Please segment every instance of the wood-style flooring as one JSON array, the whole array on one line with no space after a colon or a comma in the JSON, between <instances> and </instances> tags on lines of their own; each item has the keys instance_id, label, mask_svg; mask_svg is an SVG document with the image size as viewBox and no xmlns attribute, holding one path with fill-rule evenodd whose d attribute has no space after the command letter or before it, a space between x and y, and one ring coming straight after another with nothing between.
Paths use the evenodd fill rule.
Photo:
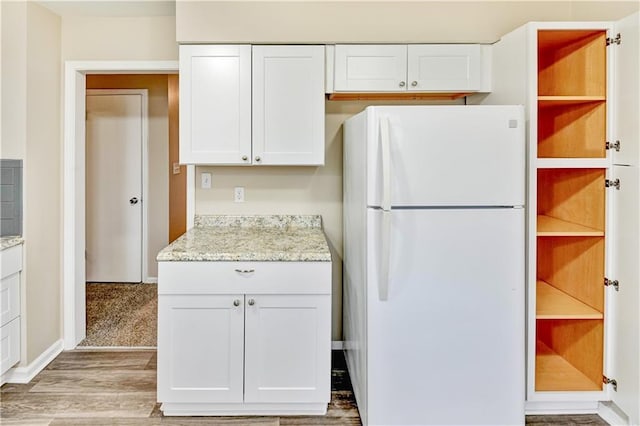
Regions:
<instances>
[{"instance_id":1,"label":"wood-style flooring","mask_svg":"<svg viewBox=\"0 0 640 426\"><path fill-rule=\"evenodd\" d=\"M76 350L62 353L28 384L5 384L0 390L0 425L143 425L226 425L230 426L329 425L361 425L360 420L342 352L334 351L332 374L332 399L326 416L255 417L163 417L156 400L156 352L152 350ZM584 416L527 416L527 424L536 426L551 425L607 425L597 415Z\"/></svg>"}]
</instances>

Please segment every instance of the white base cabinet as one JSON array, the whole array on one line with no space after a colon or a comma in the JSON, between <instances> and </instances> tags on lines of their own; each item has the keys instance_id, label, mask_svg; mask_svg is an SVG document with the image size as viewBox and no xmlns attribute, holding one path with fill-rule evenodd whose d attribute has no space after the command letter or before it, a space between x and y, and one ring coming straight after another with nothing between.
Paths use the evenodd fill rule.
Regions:
<instances>
[{"instance_id":1,"label":"white base cabinet","mask_svg":"<svg viewBox=\"0 0 640 426\"><path fill-rule=\"evenodd\" d=\"M0 254L1 261L0 302L0 376L3 376L12 367L20 361L21 355L20 324L21 302L20 293L22 262L22 245L17 245L4 250ZM0 385L4 383L4 379L2 379Z\"/></svg>"},{"instance_id":2,"label":"white base cabinet","mask_svg":"<svg viewBox=\"0 0 640 426\"><path fill-rule=\"evenodd\" d=\"M158 383L158 397L165 415L306 414L324 414L330 401L331 357L331 262L257 262L241 265L231 262L159 262Z\"/></svg>"}]
</instances>

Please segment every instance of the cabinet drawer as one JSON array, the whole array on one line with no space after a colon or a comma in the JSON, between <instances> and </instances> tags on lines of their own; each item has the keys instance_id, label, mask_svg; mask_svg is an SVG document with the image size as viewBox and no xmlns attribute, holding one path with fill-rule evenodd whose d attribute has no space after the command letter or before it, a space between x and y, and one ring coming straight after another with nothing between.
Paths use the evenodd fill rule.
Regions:
<instances>
[{"instance_id":1,"label":"cabinet drawer","mask_svg":"<svg viewBox=\"0 0 640 426\"><path fill-rule=\"evenodd\" d=\"M20 360L20 319L17 318L0 328L0 374L4 374Z\"/></svg>"},{"instance_id":2,"label":"cabinet drawer","mask_svg":"<svg viewBox=\"0 0 640 426\"><path fill-rule=\"evenodd\" d=\"M0 285L0 325L3 326L20 315L20 273L13 273L15 274L2 278Z\"/></svg>"},{"instance_id":3,"label":"cabinet drawer","mask_svg":"<svg viewBox=\"0 0 640 426\"><path fill-rule=\"evenodd\" d=\"M4 278L17 272L22 269L22 245L16 245L18 246L11 247L0 252L0 257L1 261L0 278Z\"/></svg>"},{"instance_id":4,"label":"cabinet drawer","mask_svg":"<svg viewBox=\"0 0 640 426\"><path fill-rule=\"evenodd\" d=\"M234 294L243 293L266 294L331 294L331 262L159 262L159 275L158 290L159 294Z\"/></svg>"}]
</instances>

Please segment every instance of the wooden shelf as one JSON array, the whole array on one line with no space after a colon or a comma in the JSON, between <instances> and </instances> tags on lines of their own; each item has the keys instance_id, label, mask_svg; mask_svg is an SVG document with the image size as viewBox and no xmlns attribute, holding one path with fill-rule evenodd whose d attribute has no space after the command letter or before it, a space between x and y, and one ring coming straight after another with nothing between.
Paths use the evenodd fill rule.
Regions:
<instances>
[{"instance_id":1,"label":"wooden shelf","mask_svg":"<svg viewBox=\"0 0 640 426\"><path fill-rule=\"evenodd\" d=\"M561 356L555 352L541 341L537 341L536 346L536 363L535 386L535 391L602 391L602 383L595 383Z\"/></svg>"},{"instance_id":2,"label":"wooden shelf","mask_svg":"<svg viewBox=\"0 0 640 426\"><path fill-rule=\"evenodd\" d=\"M432 92L428 93L412 92L387 93L377 92L362 92L358 93L350 92L336 92L325 95L329 101L347 101L370 100L378 100L382 101L391 100L454 100L474 94L472 93L466 93Z\"/></svg>"},{"instance_id":3,"label":"wooden shelf","mask_svg":"<svg viewBox=\"0 0 640 426\"><path fill-rule=\"evenodd\" d=\"M539 107L544 107L563 106L597 102L602 102L606 101L606 96L538 96Z\"/></svg>"},{"instance_id":4,"label":"wooden shelf","mask_svg":"<svg viewBox=\"0 0 640 426\"><path fill-rule=\"evenodd\" d=\"M603 319L603 314L595 309L565 293L542 280L538 280L536 284L536 319Z\"/></svg>"},{"instance_id":5,"label":"wooden shelf","mask_svg":"<svg viewBox=\"0 0 640 426\"><path fill-rule=\"evenodd\" d=\"M539 169L605 169L609 167L609 160L606 158L569 158L566 157L562 158L538 158L535 162L535 167Z\"/></svg>"},{"instance_id":6,"label":"wooden shelf","mask_svg":"<svg viewBox=\"0 0 640 426\"><path fill-rule=\"evenodd\" d=\"M604 236L604 231L561 220L550 216L542 215L537 215L537 236Z\"/></svg>"}]
</instances>

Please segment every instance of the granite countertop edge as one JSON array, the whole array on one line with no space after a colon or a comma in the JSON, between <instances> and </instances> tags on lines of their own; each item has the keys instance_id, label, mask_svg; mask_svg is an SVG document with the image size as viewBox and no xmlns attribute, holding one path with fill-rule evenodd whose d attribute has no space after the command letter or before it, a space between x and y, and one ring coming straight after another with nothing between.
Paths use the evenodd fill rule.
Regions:
<instances>
[{"instance_id":1,"label":"granite countertop edge","mask_svg":"<svg viewBox=\"0 0 640 426\"><path fill-rule=\"evenodd\" d=\"M24 243L24 241L23 237L19 236L7 236L3 237L0 237L0 250L4 250Z\"/></svg>"},{"instance_id":2,"label":"granite countertop edge","mask_svg":"<svg viewBox=\"0 0 640 426\"><path fill-rule=\"evenodd\" d=\"M317 215L285 215L255 216L211 215L211 216L196 216L195 226L158 253L156 260L160 262L199 261L260 262L331 262L331 254L321 224L321 217Z\"/></svg>"}]
</instances>

